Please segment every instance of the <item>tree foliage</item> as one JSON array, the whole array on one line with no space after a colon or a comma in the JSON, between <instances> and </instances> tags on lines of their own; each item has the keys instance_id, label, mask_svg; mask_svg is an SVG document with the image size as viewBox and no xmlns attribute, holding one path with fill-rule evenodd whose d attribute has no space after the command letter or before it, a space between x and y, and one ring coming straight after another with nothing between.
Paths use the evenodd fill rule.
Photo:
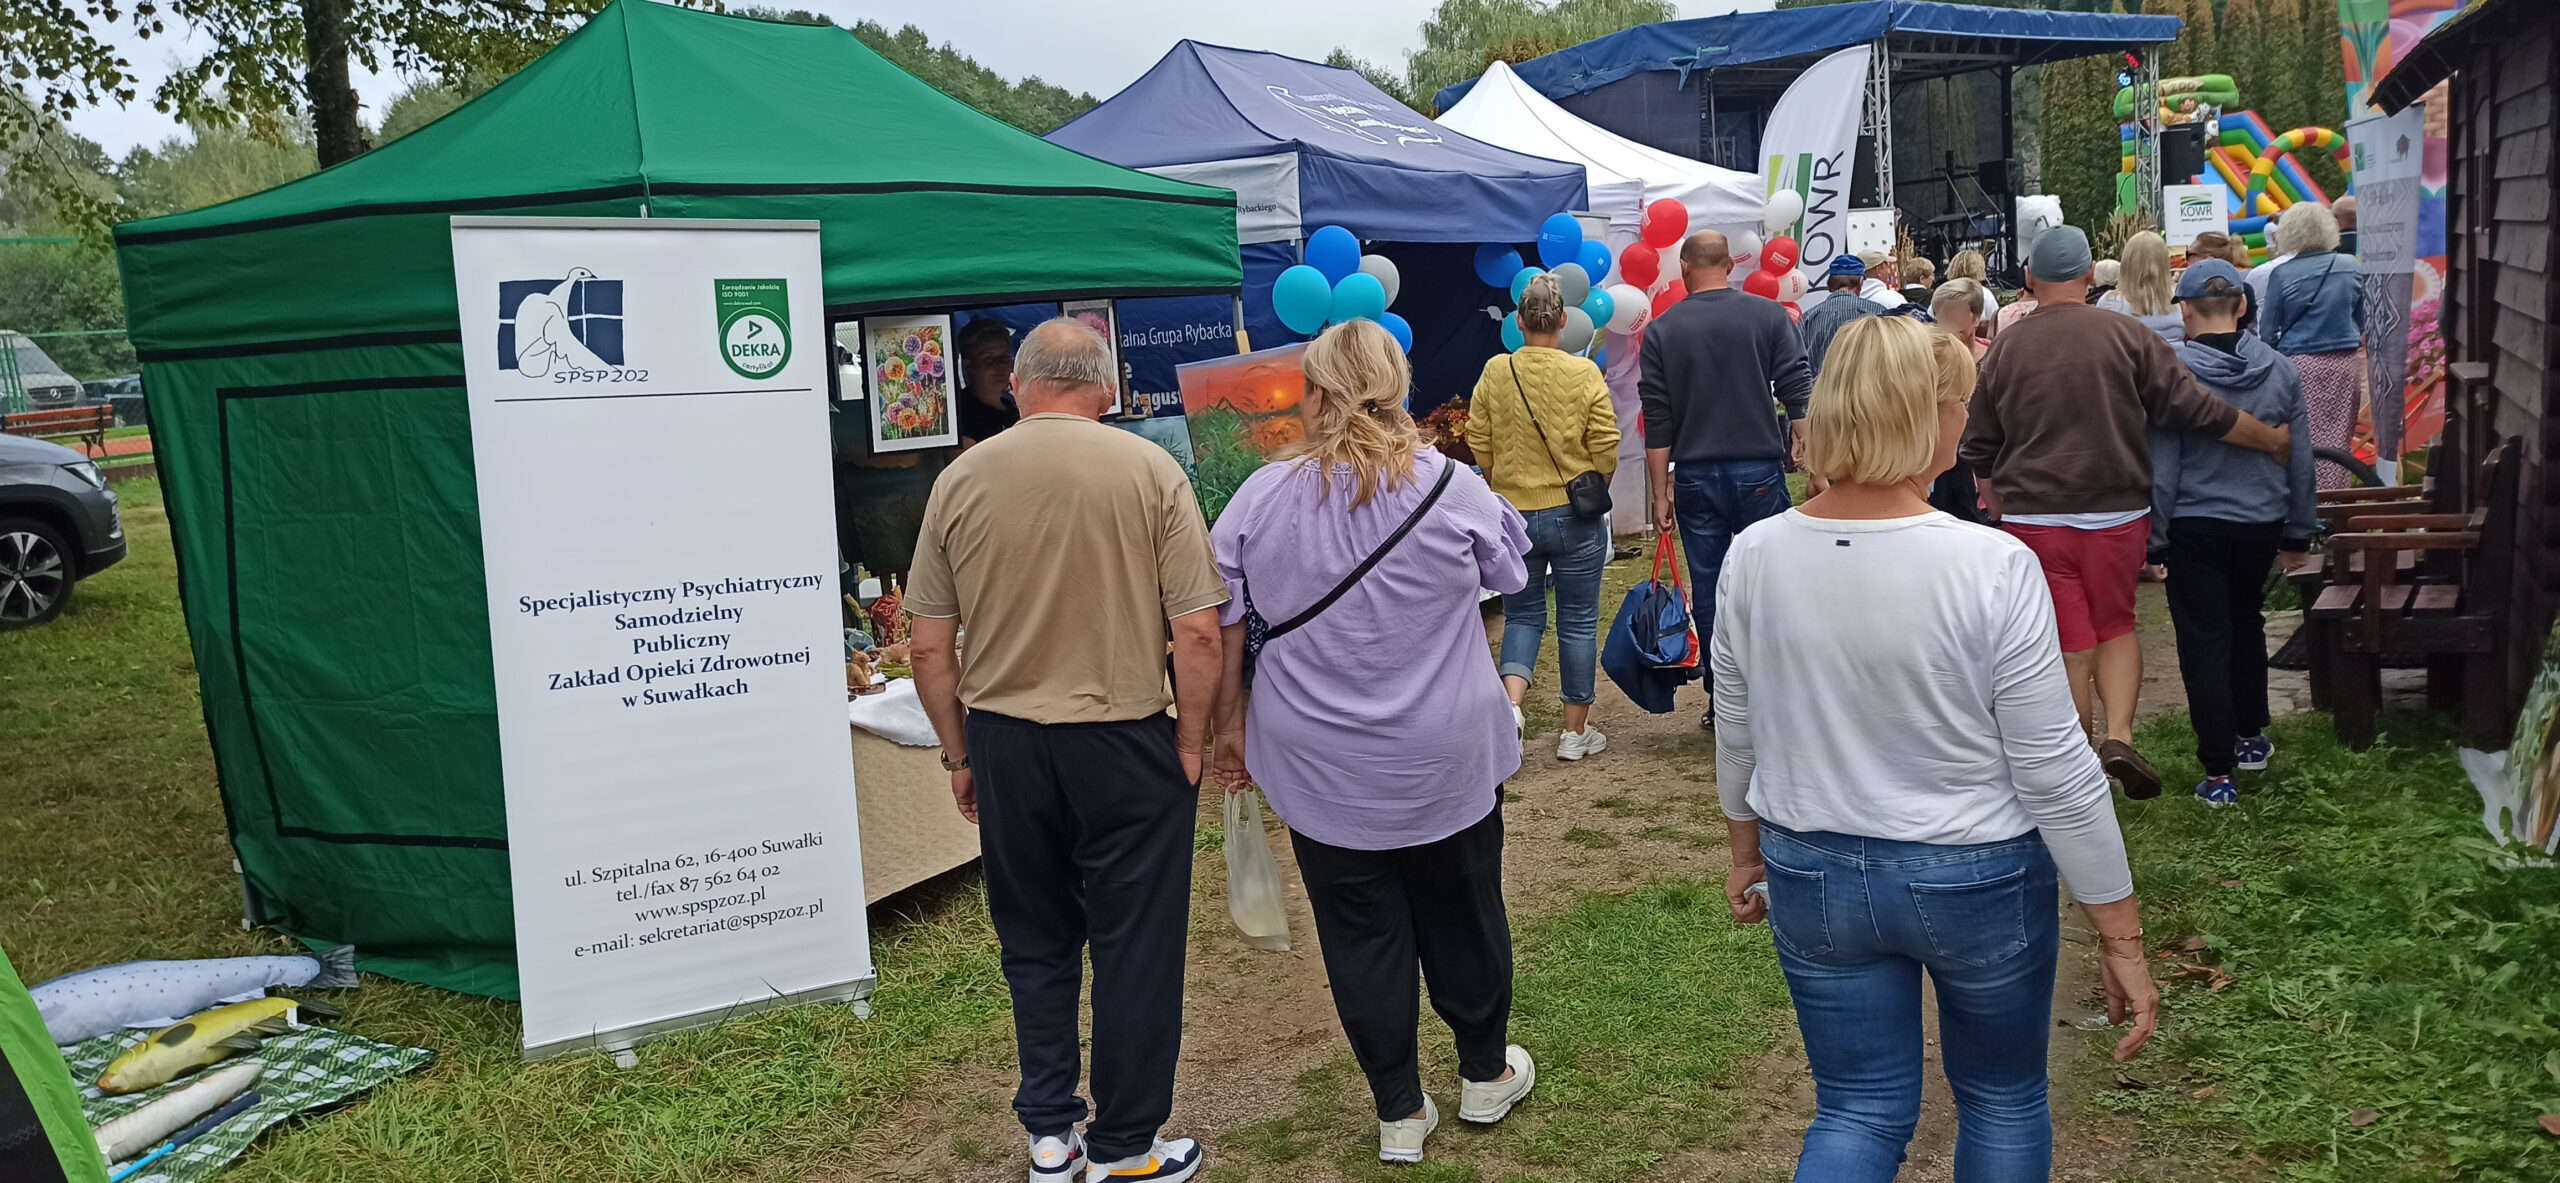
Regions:
<instances>
[{"instance_id":1,"label":"tree foliage","mask_svg":"<svg viewBox=\"0 0 2560 1183\"><path fill-rule=\"evenodd\" d=\"M0 327L27 333L46 333L122 327L123 309L118 279L111 253L100 245L84 243L76 245L16 245L0 248ZM131 373L137 365L132 347L123 336L111 334L40 338L36 343L71 375L86 380Z\"/></svg>"},{"instance_id":2,"label":"tree foliage","mask_svg":"<svg viewBox=\"0 0 2560 1183\"><path fill-rule=\"evenodd\" d=\"M908 73L983 112L1034 134L1044 134L1096 105L1099 100L1087 93L1072 92L1032 76L1013 83L947 44L935 45L921 29L909 24L892 33L880 24L864 20L851 28L857 38Z\"/></svg>"},{"instance_id":3,"label":"tree foliage","mask_svg":"<svg viewBox=\"0 0 2560 1183\"><path fill-rule=\"evenodd\" d=\"M1389 72L1337 49L1327 63L1357 69L1388 93L1427 114L1437 114L1430 102L1438 90L1478 75L1492 61L1520 62L1637 25L1675 19L1676 7L1665 0L1440 0L1420 29L1422 48L1408 52L1400 85L1388 86Z\"/></svg>"},{"instance_id":4,"label":"tree foliage","mask_svg":"<svg viewBox=\"0 0 2560 1183\"><path fill-rule=\"evenodd\" d=\"M2118 62L2108 57L2088 57L2045 65L2041 78L2041 187L2060 198L2067 223L2085 228L2103 226L2115 205L2116 177L2121 171L2122 144L2113 108Z\"/></svg>"}]
</instances>

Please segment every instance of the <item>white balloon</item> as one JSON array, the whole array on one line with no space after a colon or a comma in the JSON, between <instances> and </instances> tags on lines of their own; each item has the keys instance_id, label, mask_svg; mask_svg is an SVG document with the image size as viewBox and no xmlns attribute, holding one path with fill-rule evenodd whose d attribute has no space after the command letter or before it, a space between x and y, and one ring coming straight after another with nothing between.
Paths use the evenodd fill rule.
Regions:
<instances>
[{"instance_id":1,"label":"white balloon","mask_svg":"<svg viewBox=\"0 0 2560 1183\"><path fill-rule=\"evenodd\" d=\"M1792 303L1802 298L1808 292L1808 283L1800 269L1791 269L1780 277L1778 300L1783 303Z\"/></svg>"},{"instance_id":2,"label":"white balloon","mask_svg":"<svg viewBox=\"0 0 2560 1183\"><path fill-rule=\"evenodd\" d=\"M1607 286L1606 290L1613 300L1613 312L1607 326L1612 332L1627 333L1649 312L1650 300L1643 291L1629 284L1620 283Z\"/></svg>"},{"instance_id":3,"label":"white balloon","mask_svg":"<svg viewBox=\"0 0 2560 1183\"><path fill-rule=\"evenodd\" d=\"M1792 190L1783 190L1771 195L1764 208L1763 229L1771 235L1780 234L1803 216L1805 206L1802 196Z\"/></svg>"},{"instance_id":4,"label":"white balloon","mask_svg":"<svg viewBox=\"0 0 2560 1183\"><path fill-rule=\"evenodd\" d=\"M1761 235L1756 232L1745 230L1732 237L1729 243L1729 254L1733 261L1735 274L1746 275L1757 268L1757 256L1765 244Z\"/></svg>"},{"instance_id":5,"label":"white balloon","mask_svg":"<svg viewBox=\"0 0 2560 1183\"><path fill-rule=\"evenodd\" d=\"M1394 305L1400 290L1400 274L1395 264L1385 257L1374 255L1363 255L1360 259L1357 270L1375 277L1384 289L1387 305Z\"/></svg>"},{"instance_id":6,"label":"white balloon","mask_svg":"<svg viewBox=\"0 0 2560 1183\"><path fill-rule=\"evenodd\" d=\"M1592 343L1596 330L1591 317L1578 306L1569 306L1565 313L1564 323L1560 330L1559 346L1564 352L1581 353L1587 350Z\"/></svg>"},{"instance_id":7,"label":"white balloon","mask_svg":"<svg viewBox=\"0 0 2560 1183\"><path fill-rule=\"evenodd\" d=\"M1567 308L1575 308L1587 299L1590 288L1590 279L1587 272L1577 263L1566 263L1554 269L1553 273L1558 280L1563 301Z\"/></svg>"}]
</instances>

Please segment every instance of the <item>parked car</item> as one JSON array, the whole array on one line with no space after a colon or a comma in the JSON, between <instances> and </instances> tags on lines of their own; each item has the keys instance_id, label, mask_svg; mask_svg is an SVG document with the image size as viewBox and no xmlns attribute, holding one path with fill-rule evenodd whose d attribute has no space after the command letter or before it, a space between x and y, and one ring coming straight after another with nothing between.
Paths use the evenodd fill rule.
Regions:
<instances>
[{"instance_id":1,"label":"parked car","mask_svg":"<svg viewBox=\"0 0 2560 1183\"><path fill-rule=\"evenodd\" d=\"M141 378L138 373L109 379L93 380L82 383L84 405L108 404L115 408L117 426L144 426L148 421Z\"/></svg>"},{"instance_id":2,"label":"parked car","mask_svg":"<svg viewBox=\"0 0 2560 1183\"><path fill-rule=\"evenodd\" d=\"M44 623L59 615L70 600L77 582L122 560L128 549L116 498L96 463L72 449L45 441L0 435L0 630Z\"/></svg>"},{"instance_id":3,"label":"parked car","mask_svg":"<svg viewBox=\"0 0 2560 1183\"><path fill-rule=\"evenodd\" d=\"M82 396L82 384L56 364L33 340L14 332L0 331L0 341L14 341L17 375L27 397L27 410L54 409L76 405Z\"/></svg>"}]
</instances>

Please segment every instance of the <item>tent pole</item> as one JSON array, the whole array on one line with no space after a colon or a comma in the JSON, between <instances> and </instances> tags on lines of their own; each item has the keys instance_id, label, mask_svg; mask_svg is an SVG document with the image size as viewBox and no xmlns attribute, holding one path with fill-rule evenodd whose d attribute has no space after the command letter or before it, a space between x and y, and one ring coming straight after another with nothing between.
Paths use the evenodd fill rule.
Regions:
<instances>
[{"instance_id":1,"label":"tent pole","mask_svg":"<svg viewBox=\"0 0 2560 1183\"><path fill-rule=\"evenodd\" d=\"M2014 105L2014 66L2004 64L1999 70L1999 98L2000 166L2005 172L1999 209L2001 250L1994 253L2004 255L2009 245L2013 243L2016 229L2017 190L2024 181L2015 163L2016 151Z\"/></svg>"},{"instance_id":2,"label":"tent pole","mask_svg":"<svg viewBox=\"0 0 2560 1183\"><path fill-rule=\"evenodd\" d=\"M1233 298L1233 320L1238 353L1249 352L1249 346L1245 324L1245 312L1240 290Z\"/></svg>"},{"instance_id":3,"label":"tent pole","mask_svg":"<svg viewBox=\"0 0 2560 1183\"><path fill-rule=\"evenodd\" d=\"M1889 43L1881 38L1874 42L1865 107L1865 130L1873 136L1877 208L1895 209L1890 101L1891 61Z\"/></svg>"}]
</instances>

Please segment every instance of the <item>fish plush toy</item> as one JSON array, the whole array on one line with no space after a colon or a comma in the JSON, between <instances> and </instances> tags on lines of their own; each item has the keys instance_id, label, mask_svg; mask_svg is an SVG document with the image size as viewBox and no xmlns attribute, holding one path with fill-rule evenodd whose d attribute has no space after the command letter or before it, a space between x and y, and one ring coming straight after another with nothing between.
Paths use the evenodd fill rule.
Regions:
<instances>
[{"instance_id":1,"label":"fish plush toy","mask_svg":"<svg viewBox=\"0 0 2560 1183\"><path fill-rule=\"evenodd\" d=\"M133 961L67 974L34 986L29 992L53 1041L63 1046L129 1027L161 1027L214 1005L259 999L269 987L345 989L357 986L353 946L340 946L318 956L267 956L195 960Z\"/></svg>"},{"instance_id":2,"label":"fish plush toy","mask_svg":"<svg viewBox=\"0 0 2560 1183\"><path fill-rule=\"evenodd\" d=\"M215 1063L236 1053L256 1050L265 1038L286 1034L300 1027L299 1018L306 1013L315 1018L335 1018L341 1012L325 1004L276 997L218 1007L162 1029L114 1059L97 1080L100 1091L111 1094L134 1093L166 1083L195 1068Z\"/></svg>"}]
</instances>

